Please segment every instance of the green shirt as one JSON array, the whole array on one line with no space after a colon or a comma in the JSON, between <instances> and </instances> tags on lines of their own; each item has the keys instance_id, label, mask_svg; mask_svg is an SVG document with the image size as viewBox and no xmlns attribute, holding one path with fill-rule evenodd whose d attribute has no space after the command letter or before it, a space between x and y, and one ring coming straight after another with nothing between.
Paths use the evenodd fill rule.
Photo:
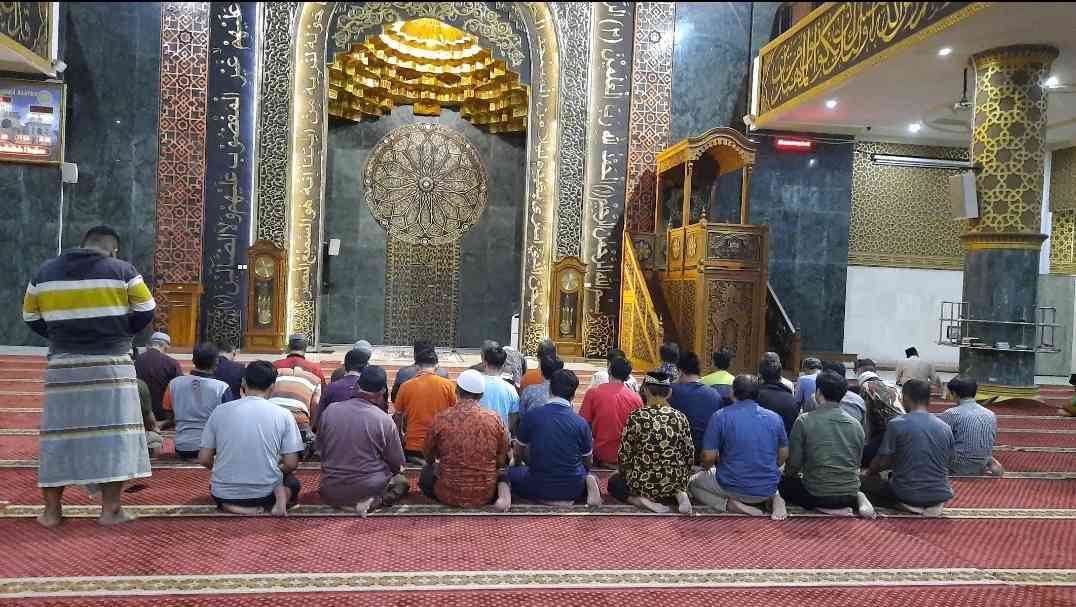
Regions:
<instances>
[{"instance_id":1,"label":"green shirt","mask_svg":"<svg viewBox=\"0 0 1076 607\"><path fill-rule=\"evenodd\" d=\"M799 417L794 424L790 440L790 454L785 474L803 473L803 483L808 492L819 497L853 495L858 492L860 485L859 473L865 436L862 427L857 420L847 414L838 406L826 405Z\"/></svg>"},{"instance_id":2,"label":"green shirt","mask_svg":"<svg viewBox=\"0 0 1076 607\"><path fill-rule=\"evenodd\" d=\"M707 386L722 385L731 385L734 379L733 375L727 371L723 370L719 370L701 378L700 382Z\"/></svg>"}]
</instances>

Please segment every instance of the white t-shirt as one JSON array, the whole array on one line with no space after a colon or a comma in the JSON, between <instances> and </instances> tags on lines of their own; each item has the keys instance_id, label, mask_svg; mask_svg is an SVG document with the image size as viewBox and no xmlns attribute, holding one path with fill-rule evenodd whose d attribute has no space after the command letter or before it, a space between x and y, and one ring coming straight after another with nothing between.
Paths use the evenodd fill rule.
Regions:
<instances>
[{"instance_id":1,"label":"white t-shirt","mask_svg":"<svg viewBox=\"0 0 1076 607\"><path fill-rule=\"evenodd\" d=\"M249 396L242 399L221 404L214 409L207 422L202 435L201 447L216 450L211 480L211 495L221 499L256 499L270 495L283 479L278 463L285 454L303 452L304 444L293 416L286 410L261 397Z\"/></svg>"}]
</instances>

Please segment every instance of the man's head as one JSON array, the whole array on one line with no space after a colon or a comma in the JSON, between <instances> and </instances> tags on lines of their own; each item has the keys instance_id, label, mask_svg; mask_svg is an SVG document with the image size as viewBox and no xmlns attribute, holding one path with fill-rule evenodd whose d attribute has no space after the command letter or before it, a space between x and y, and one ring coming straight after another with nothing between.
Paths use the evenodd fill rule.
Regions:
<instances>
[{"instance_id":1,"label":"man's head","mask_svg":"<svg viewBox=\"0 0 1076 607\"><path fill-rule=\"evenodd\" d=\"M978 383L973 379L965 375L959 375L954 377L948 382L947 387L950 393L954 395L959 399L965 399L974 398L978 391Z\"/></svg>"},{"instance_id":2,"label":"man's head","mask_svg":"<svg viewBox=\"0 0 1076 607\"><path fill-rule=\"evenodd\" d=\"M428 369L435 368L438 364L439 360L436 351L431 345L430 347L421 351L416 351L415 356L415 363L419 368Z\"/></svg>"},{"instance_id":3,"label":"man's head","mask_svg":"<svg viewBox=\"0 0 1076 607\"><path fill-rule=\"evenodd\" d=\"M875 373L877 372L876 363L871 359L867 358L857 359L855 366L855 371L857 376L867 372Z\"/></svg>"},{"instance_id":4,"label":"man's head","mask_svg":"<svg viewBox=\"0 0 1076 607\"><path fill-rule=\"evenodd\" d=\"M915 410L926 410L929 404L931 393L931 385L927 382L917 379L910 379L903 384L902 391L902 398L905 408L910 411Z\"/></svg>"},{"instance_id":5,"label":"man's head","mask_svg":"<svg viewBox=\"0 0 1076 607\"><path fill-rule=\"evenodd\" d=\"M802 366L804 371L808 373L815 373L821 371L823 367L822 362L819 358L813 357L809 357L803 360Z\"/></svg>"},{"instance_id":6,"label":"man's head","mask_svg":"<svg viewBox=\"0 0 1076 607\"><path fill-rule=\"evenodd\" d=\"M236 355L237 349L236 344L230 340L221 340L216 342L216 345L218 349L219 355L224 357L230 360L234 360Z\"/></svg>"},{"instance_id":7,"label":"man's head","mask_svg":"<svg viewBox=\"0 0 1076 607\"><path fill-rule=\"evenodd\" d=\"M380 399L384 397L387 385L387 376L385 370L381 367L374 365L369 365L364 368L357 384L357 391L360 397L367 400Z\"/></svg>"},{"instance_id":8,"label":"man's head","mask_svg":"<svg viewBox=\"0 0 1076 607\"><path fill-rule=\"evenodd\" d=\"M296 334L291 336L288 341L288 351L292 354L305 354L308 347L308 342L305 336L300 334Z\"/></svg>"},{"instance_id":9,"label":"man's head","mask_svg":"<svg viewBox=\"0 0 1076 607\"><path fill-rule=\"evenodd\" d=\"M776 364L771 361L763 360L759 366L759 377L762 382L768 384L777 384L781 383L782 374L782 369L780 365Z\"/></svg>"},{"instance_id":10,"label":"man's head","mask_svg":"<svg viewBox=\"0 0 1076 607\"><path fill-rule=\"evenodd\" d=\"M470 369L461 373L456 380L457 386L457 395L459 400L480 400L485 391L486 379L482 374L474 370Z\"/></svg>"},{"instance_id":11,"label":"man's head","mask_svg":"<svg viewBox=\"0 0 1076 607\"><path fill-rule=\"evenodd\" d=\"M640 388L640 395L646 403L662 401L670 396L672 387L672 377L667 373L660 371L651 371L644 376L642 385Z\"/></svg>"},{"instance_id":12,"label":"man's head","mask_svg":"<svg viewBox=\"0 0 1076 607\"><path fill-rule=\"evenodd\" d=\"M733 357L727 350L720 350L712 353L712 360L714 367L720 370L726 371L730 368Z\"/></svg>"},{"instance_id":13,"label":"man's head","mask_svg":"<svg viewBox=\"0 0 1076 607\"><path fill-rule=\"evenodd\" d=\"M353 349L346 353L344 360L344 367L347 372L362 372L364 368L368 365L370 358L370 352L365 350L357 349Z\"/></svg>"},{"instance_id":14,"label":"man's head","mask_svg":"<svg viewBox=\"0 0 1076 607\"><path fill-rule=\"evenodd\" d=\"M550 381L552 378L555 372L564 368L564 364L562 360L555 358L548 358L544 357L539 360L541 374L545 380Z\"/></svg>"},{"instance_id":15,"label":"man's head","mask_svg":"<svg viewBox=\"0 0 1076 607\"><path fill-rule=\"evenodd\" d=\"M196 369L203 372L212 373L216 366L219 355L219 351L216 345L210 342L201 342L193 349L192 356L192 360Z\"/></svg>"},{"instance_id":16,"label":"man's head","mask_svg":"<svg viewBox=\"0 0 1076 607\"><path fill-rule=\"evenodd\" d=\"M764 361L775 363L783 368L783 365L780 356L775 352L770 351L765 353L763 357Z\"/></svg>"},{"instance_id":17,"label":"man's head","mask_svg":"<svg viewBox=\"0 0 1076 607\"><path fill-rule=\"evenodd\" d=\"M627 357L624 351L616 348L609 349L607 356L607 362L610 366L614 360L621 359L626 359Z\"/></svg>"},{"instance_id":18,"label":"man's head","mask_svg":"<svg viewBox=\"0 0 1076 607\"><path fill-rule=\"evenodd\" d=\"M413 343L413 349L414 359L417 365L419 354L427 350L433 350L434 347L431 341L425 340L418 340Z\"/></svg>"},{"instance_id":19,"label":"man's head","mask_svg":"<svg viewBox=\"0 0 1076 607\"><path fill-rule=\"evenodd\" d=\"M838 404L844 397L847 394L848 388L847 380L842 376L834 372L828 370L823 372L816 378L816 400L823 401L833 404Z\"/></svg>"},{"instance_id":20,"label":"man's head","mask_svg":"<svg viewBox=\"0 0 1076 607\"><path fill-rule=\"evenodd\" d=\"M677 367L680 372L682 381L686 378L697 378L701 373L701 367L698 355L693 352L685 352L679 355L677 362Z\"/></svg>"},{"instance_id":21,"label":"man's head","mask_svg":"<svg viewBox=\"0 0 1076 607\"><path fill-rule=\"evenodd\" d=\"M621 357L612 360L609 365L609 376L613 379L623 382L627 381L631 375L632 369L632 364L625 358Z\"/></svg>"},{"instance_id":22,"label":"man's head","mask_svg":"<svg viewBox=\"0 0 1076 607\"><path fill-rule=\"evenodd\" d=\"M492 347L483 350L482 354L484 362L486 366L487 372L499 374L507 359L507 353L504 348L495 342Z\"/></svg>"},{"instance_id":23,"label":"man's head","mask_svg":"<svg viewBox=\"0 0 1076 607\"><path fill-rule=\"evenodd\" d=\"M84 248L93 249L106 256L113 257L117 256L120 243L120 238L117 232L109 226L105 225L99 225L88 230L84 236L81 245Z\"/></svg>"},{"instance_id":24,"label":"man's head","mask_svg":"<svg viewBox=\"0 0 1076 607\"><path fill-rule=\"evenodd\" d=\"M151 348L156 349L165 353L171 344L170 336L168 334L161 332L156 332L151 335L148 345Z\"/></svg>"},{"instance_id":25,"label":"man's head","mask_svg":"<svg viewBox=\"0 0 1076 607\"><path fill-rule=\"evenodd\" d=\"M732 386L733 398L738 401L745 400L756 400L758 397L758 381L754 376L746 374L735 376Z\"/></svg>"},{"instance_id":26,"label":"man's head","mask_svg":"<svg viewBox=\"0 0 1076 607\"><path fill-rule=\"evenodd\" d=\"M250 362L245 369L242 384L244 390L247 395L257 395L262 396L268 393L276 381L278 373L271 363L263 360Z\"/></svg>"},{"instance_id":27,"label":"man's head","mask_svg":"<svg viewBox=\"0 0 1076 607\"><path fill-rule=\"evenodd\" d=\"M550 392L552 396L561 398L571 402L574 397L579 384L577 376L570 370L562 368L556 371L553 375L550 381Z\"/></svg>"},{"instance_id":28,"label":"man's head","mask_svg":"<svg viewBox=\"0 0 1076 607\"><path fill-rule=\"evenodd\" d=\"M846 377L847 371L847 367L843 363L837 362L823 362L822 367L823 370L832 372L842 377Z\"/></svg>"},{"instance_id":29,"label":"man's head","mask_svg":"<svg viewBox=\"0 0 1076 607\"><path fill-rule=\"evenodd\" d=\"M539 359L546 358L556 358L557 354L556 344L552 340L546 339L539 343L537 350L537 356Z\"/></svg>"},{"instance_id":30,"label":"man's head","mask_svg":"<svg viewBox=\"0 0 1076 607\"><path fill-rule=\"evenodd\" d=\"M664 342L660 348L660 354L661 360L665 363L677 364L680 357L680 350L678 344L671 342Z\"/></svg>"},{"instance_id":31,"label":"man's head","mask_svg":"<svg viewBox=\"0 0 1076 607\"><path fill-rule=\"evenodd\" d=\"M357 341L353 346L352 350L359 350L364 351L368 354L368 358L372 356L373 351L372 344L367 340L363 339Z\"/></svg>"},{"instance_id":32,"label":"man's head","mask_svg":"<svg viewBox=\"0 0 1076 607\"><path fill-rule=\"evenodd\" d=\"M906 357L910 358L913 357L918 357L919 355L917 348L913 347L910 347L905 350Z\"/></svg>"}]
</instances>

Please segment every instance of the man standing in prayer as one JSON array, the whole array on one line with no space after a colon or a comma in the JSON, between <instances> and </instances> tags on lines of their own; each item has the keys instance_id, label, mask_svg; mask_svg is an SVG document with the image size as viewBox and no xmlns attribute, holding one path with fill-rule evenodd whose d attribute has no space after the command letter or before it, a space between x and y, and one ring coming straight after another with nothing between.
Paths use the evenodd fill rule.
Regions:
<instances>
[{"instance_id":1,"label":"man standing in prayer","mask_svg":"<svg viewBox=\"0 0 1076 607\"><path fill-rule=\"evenodd\" d=\"M316 440L317 449L321 457L321 474L319 492L325 503L340 509L353 509L363 516L377 508L392 506L408 493L410 486L408 479L401 473L405 460L399 434L391 418L383 409L387 399L387 378L384 370L377 366L367 366L356 380L352 397L337 402L319 415L319 429Z\"/></svg>"},{"instance_id":2,"label":"man standing in prayer","mask_svg":"<svg viewBox=\"0 0 1076 607\"><path fill-rule=\"evenodd\" d=\"M616 468L618 463L618 453L621 447L621 438L630 415L642 407L643 403L638 393L627 386L626 382L631 376L632 366L623 356L611 360L608 381L586 391L579 414L590 426L594 441L593 459L596 464ZM665 402L669 394L665 394L661 401Z\"/></svg>"},{"instance_id":3,"label":"man standing in prayer","mask_svg":"<svg viewBox=\"0 0 1076 607\"><path fill-rule=\"evenodd\" d=\"M436 374L438 359L435 350L428 348L416 353L418 371L416 375L402 386L395 401L396 421L405 437L404 442L405 455L417 463L423 463L423 450L429 427L438 414L456 404L456 386L452 381Z\"/></svg>"},{"instance_id":4,"label":"man standing in prayer","mask_svg":"<svg viewBox=\"0 0 1076 607\"><path fill-rule=\"evenodd\" d=\"M194 459L198 457L203 429L212 412L222 403L234 400L228 384L213 378L215 366L218 360L218 350L214 344L205 341L194 348L192 356L194 367L190 375L175 378L167 387L162 407L173 415L175 422L175 452L178 457L184 459Z\"/></svg>"},{"instance_id":5,"label":"man standing in prayer","mask_svg":"<svg viewBox=\"0 0 1076 607\"><path fill-rule=\"evenodd\" d=\"M484 390L481 394L480 404L484 408L497 413L505 429L511 428L516 425L519 414L519 396L514 386L508 381L502 378L503 368L507 358L507 351L499 345L495 345L483 351L483 356L485 368L485 377Z\"/></svg>"},{"instance_id":6,"label":"man standing in prayer","mask_svg":"<svg viewBox=\"0 0 1076 607\"><path fill-rule=\"evenodd\" d=\"M537 356L540 367L529 369L524 373L520 386L521 393L529 387L533 385L538 385L549 380L541 371L540 366L541 361L546 359L553 360L557 359L557 352L555 343L551 340L545 339L537 346Z\"/></svg>"},{"instance_id":7,"label":"man standing in prayer","mask_svg":"<svg viewBox=\"0 0 1076 607\"><path fill-rule=\"evenodd\" d=\"M326 384L324 374L319 364L306 359L306 355L309 345L307 339L302 335L294 335L289 338L288 345L288 353L285 358L278 360L273 363L274 367L278 369L291 369L300 368L318 378L320 388Z\"/></svg>"},{"instance_id":8,"label":"man standing in prayer","mask_svg":"<svg viewBox=\"0 0 1076 607\"><path fill-rule=\"evenodd\" d=\"M732 396L732 390L731 388L734 377L728 370L730 368L733 357L729 352L722 350L712 352L712 362L716 370L700 379L702 383L715 389L719 392L724 399L731 400Z\"/></svg>"},{"instance_id":9,"label":"man standing in prayer","mask_svg":"<svg viewBox=\"0 0 1076 607\"><path fill-rule=\"evenodd\" d=\"M808 357L803 362L803 372L797 380L794 392L794 398L797 408L803 411L814 410L813 398L816 391L815 380L817 376L822 370L822 361L814 357Z\"/></svg>"},{"instance_id":10,"label":"man standing in prayer","mask_svg":"<svg viewBox=\"0 0 1076 607\"><path fill-rule=\"evenodd\" d=\"M609 350L607 357L607 368L596 371L592 376L589 388L593 388L610 382L611 375L610 370L614 361L621 359L627 360L627 356L622 350L613 348ZM635 378L629 375L628 379L622 383L637 394L640 388Z\"/></svg>"},{"instance_id":11,"label":"man standing in prayer","mask_svg":"<svg viewBox=\"0 0 1076 607\"><path fill-rule=\"evenodd\" d=\"M235 362L236 352L236 346L234 342L225 340L216 343L219 354L213 377L228 384L230 390L233 398L237 398L241 397L240 391L245 369L244 365Z\"/></svg>"},{"instance_id":12,"label":"man standing in prayer","mask_svg":"<svg viewBox=\"0 0 1076 607\"><path fill-rule=\"evenodd\" d=\"M335 402L340 402L354 398L354 390L364 370L368 364L370 355L369 351L354 348L345 355L344 366L346 372L344 376L333 382L322 392L313 426L316 433L320 424L320 418L328 407ZM383 411L387 411L388 404L385 399L373 404L381 407Z\"/></svg>"},{"instance_id":13,"label":"man standing in prayer","mask_svg":"<svg viewBox=\"0 0 1076 607\"><path fill-rule=\"evenodd\" d=\"M235 514L257 514L268 510L275 516L285 516L287 508L297 502L302 484L291 474L298 466L298 457L305 447L294 419L286 410L266 400L279 373L268 361L254 361L247 366L243 382L244 398L222 404L213 411L203 431L198 463L211 470L211 494L220 509Z\"/></svg>"},{"instance_id":14,"label":"man standing in prayer","mask_svg":"<svg viewBox=\"0 0 1076 607\"><path fill-rule=\"evenodd\" d=\"M646 405L631 412L619 443L618 471L608 479L608 493L617 499L647 510L660 513L668 512L669 508L660 502L675 498L680 514L691 514L692 508L687 489L695 454L688 420L684 414L671 407L667 400L671 392L671 378L663 372L656 371L645 375L641 392Z\"/></svg>"},{"instance_id":15,"label":"man standing in prayer","mask_svg":"<svg viewBox=\"0 0 1076 607\"><path fill-rule=\"evenodd\" d=\"M99 226L88 230L80 246L40 265L27 286L23 304L23 318L31 330L49 341L48 363L44 384L44 402L40 425L38 483L43 492L44 511L36 520L45 527L54 527L62 523L62 496L66 485L99 485L103 508L97 522L103 525L122 523L132 518L122 510L120 499L125 480L151 476L146 432L140 405L136 372L130 356L133 336L151 323L156 303L138 271L128 263L116 258L121 243L118 235L111 227Z\"/></svg>"},{"instance_id":16,"label":"man standing in prayer","mask_svg":"<svg viewBox=\"0 0 1076 607\"><path fill-rule=\"evenodd\" d=\"M947 476L948 464L953 459L955 442L951 428L928 411L932 384L919 379L908 379L903 386L903 400L908 412L891 420L877 454L872 461L868 474L861 480L863 490L874 505L897 508L931 517L940 516L945 502L953 498L954 493ZM887 469L893 469L888 481L880 478L880 472Z\"/></svg>"},{"instance_id":17,"label":"man standing in prayer","mask_svg":"<svg viewBox=\"0 0 1076 607\"><path fill-rule=\"evenodd\" d=\"M734 512L754 516L764 516L761 506L769 506L773 521L787 518L786 505L777 490L781 475L780 468L789 456L788 441L781 417L756 403L759 390L755 378L748 375L741 375L735 378L733 385L734 402L714 414L710 421L703 441L702 462L704 470L691 477L690 492L699 501L720 511ZM763 368L774 368L773 362L763 362ZM777 388L786 389L778 383Z\"/></svg>"},{"instance_id":18,"label":"man standing in prayer","mask_svg":"<svg viewBox=\"0 0 1076 607\"><path fill-rule=\"evenodd\" d=\"M485 376L474 370L466 370L456 380L456 405L440 413L434 420L425 439L424 452L426 461L419 482L423 495L447 505L466 508L477 508L493 503L496 510L506 512L511 508L511 491L506 479L498 476L498 468L507 465L509 446L506 430L497 414L480 406L479 401L491 386L506 382L498 377Z\"/></svg>"},{"instance_id":19,"label":"man standing in prayer","mask_svg":"<svg viewBox=\"0 0 1076 607\"><path fill-rule=\"evenodd\" d=\"M135 362L135 366L138 377L146 383L150 390L152 408L156 419L165 426L171 426L170 415L163 409L163 400L166 389L171 380L184 374L179 362L167 354L168 349L171 343L170 338L167 334L160 332L152 333L146 350L140 354Z\"/></svg>"},{"instance_id":20,"label":"man standing in prayer","mask_svg":"<svg viewBox=\"0 0 1076 607\"><path fill-rule=\"evenodd\" d=\"M401 369L396 373L395 378L391 392L391 398L392 402L396 402L398 394L403 384L413 378L418 374L420 366L419 361L420 354L431 350L434 354L434 358L436 358L436 350L431 342L424 340L417 340L413 345L414 364ZM438 367L435 370L436 375L446 379L449 377L445 370Z\"/></svg>"},{"instance_id":21,"label":"man standing in prayer","mask_svg":"<svg viewBox=\"0 0 1076 607\"><path fill-rule=\"evenodd\" d=\"M759 367L759 378L761 382L758 387L758 393L755 399L760 406L779 415L785 428L786 436L790 436L794 424L800 413L800 407L796 404L794 395L781 380L781 367L771 361L763 361Z\"/></svg>"},{"instance_id":22,"label":"man standing in prayer","mask_svg":"<svg viewBox=\"0 0 1076 607\"><path fill-rule=\"evenodd\" d=\"M949 474L954 475L988 475L1000 477L1004 472L1002 465L992 456L997 434L997 422L995 414L990 410L978 404L975 399L978 388L977 382L969 377L958 375L949 381L947 385L948 390L958 401L958 405L947 410L938 417L951 427L955 441L955 455L949 464Z\"/></svg>"},{"instance_id":23,"label":"man standing in prayer","mask_svg":"<svg viewBox=\"0 0 1076 607\"><path fill-rule=\"evenodd\" d=\"M528 465L509 468L508 473L512 491L521 497L555 506L567 506L585 498L588 506L597 507L603 503L596 477L588 473L592 465L592 437L589 426L572 408L571 403L579 384L576 374L566 369L560 369L553 374L550 381L550 399L548 404L530 409L520 420L515 449L515 461L526 461Z\"/></svg>"},{"instance_id":24,"label":"man standing in prayer","mask_svg":"<svg viewBox=\"0 0 1076 607\"><path fill-rule=\"evenodd\" d=\"M541 376L545 379L540 383L531 385L523 390L520 398L519 411L520 418L526 415L529 410L542 406L549 402L550 396L550 381L554 373L564 368L564 362L556 358L542 357L539 365Z\"/></svg>"},{"instance_id":25,"label":"man standing in prayer","mask_svg":"<svg viewBox=\"0 0 1076 607\"><path fill-rule=\"evenodd\" d=\"M779 488L781 496L788 502L836 516L852 516L854 507L862 518L876 517L872 504L860 490L860 464L864 442L864 431L860 424L841 409L840 403L848 389L847 380L833 372L825 371L816 378L817 391L815 399L819 406L813 411L796 419L789 442L790 453Z\"/></svg>"},{"instance_id":26,"label":"man standing in prayer","mask_svg":"<svg viewBox=\"0 0 1076 607\"><path fill-rule=\"evenodd\" d=\"M933 364L920 358L917 348L910 347L905 350L906 358L905 360L898 362L896 369L896 385L901 386L907 381L911 379L918 379L924 381L933 386L941 383L937 373Z\"/></svg>"},{"instance_id":27,"label":"man standing in prayer","mask_svg":"<svg viewBox=\"0 0 1076 607\"><path fill-rule=\"evenodd\" d=\"M726 402L717 391L703 384L700 380L700 363L697 355L691 351L682 355L679 362L679 383L674 383L669 401L672 407L684 413L689 421L697 457L702 448L703 436L711 418Z\"/></svg>"}]
</instances>

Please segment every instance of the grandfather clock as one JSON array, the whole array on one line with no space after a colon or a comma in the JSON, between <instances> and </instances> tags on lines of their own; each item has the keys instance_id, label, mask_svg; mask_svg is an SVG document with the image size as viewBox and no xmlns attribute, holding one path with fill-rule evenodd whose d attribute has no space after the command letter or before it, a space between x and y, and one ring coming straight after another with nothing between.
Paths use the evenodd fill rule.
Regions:
<instances>
[{"instance_id":1,"label":"grandfather clock","mask_svg":"<svg viewBox=\"0 0 1076 607\"><path fill-rule=\"evenodd\" d=\"M586 266L578 257L566 257L555 263L552 270L549 335L556 344L558 353L573 356L582 356L583 350L582 322L583 316L583 292Z\"/></svg>"},{"instance_id":2,"label":"grandfather clock","mask_svg":"<svg viewBox=\"0 0 1076 607\"><path fill-rule=\"evenodd\" d=\"M285 329L285 308L286 266L285 251L271 242L264 240L258 240L248 250L249 282L246 322L243 351L261 353L281 353L284 347Z\"/></svg>"}]
</instances>

